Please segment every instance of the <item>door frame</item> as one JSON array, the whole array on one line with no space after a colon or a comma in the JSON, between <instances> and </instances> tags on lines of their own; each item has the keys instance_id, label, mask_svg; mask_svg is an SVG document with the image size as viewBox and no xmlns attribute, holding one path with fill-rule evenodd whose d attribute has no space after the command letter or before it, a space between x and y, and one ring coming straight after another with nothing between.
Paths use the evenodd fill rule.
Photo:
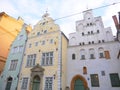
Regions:
<instances>
[{"instance_id":1,"label":"door frame","mask_svg":"<svg viewBox=\"0 0 120 90\"><path fill-rule=\"evenodd\" d=\"M76 80L79 79L82 81L83 81L83 83L85 90L89 89L88 88L88 85L86 80L83 76L79 75L75 75L72 79L71 81L71 85L70 86L71 90L74 90L74 85Z\"/></svg>"}]
</instances>

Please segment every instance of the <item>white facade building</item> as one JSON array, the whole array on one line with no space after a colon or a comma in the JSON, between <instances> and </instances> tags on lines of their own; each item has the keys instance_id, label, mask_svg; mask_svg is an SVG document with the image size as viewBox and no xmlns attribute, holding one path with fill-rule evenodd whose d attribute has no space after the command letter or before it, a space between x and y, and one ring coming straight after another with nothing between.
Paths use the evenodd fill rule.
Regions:
<instances>
[{"instance_id":1,"label":"white facade building","mask_svg":"<svg viewBox=\"0 0 120 90\"><path fill-rule=\"evenodd\" d=\"M110 27L106 28L105 29L101 18L102 17L94 17L92 13L92 10L88 10L84 12L83 13L84 19L82 20L76 21L76 32L70 34L69 37L68 55L67 68L67 89L74 90L120 90L120 54L119 52L120 48L120 44L117 40L116 42L115 39L113 35Z\"/></svg>"}]
</instances>

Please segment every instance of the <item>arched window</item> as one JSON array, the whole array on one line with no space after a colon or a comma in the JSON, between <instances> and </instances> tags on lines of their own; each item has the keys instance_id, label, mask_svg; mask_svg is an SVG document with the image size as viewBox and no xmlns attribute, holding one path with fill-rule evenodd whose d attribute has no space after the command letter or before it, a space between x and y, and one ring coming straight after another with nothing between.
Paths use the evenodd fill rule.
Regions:
<instances>
[{"instance_id":1,"label":"arched window","mask_svg":"<svg viewBox=\"0 0 120 90\"><path fill-rule=\"evenodd\" d=\"M83 74L87 74L87 67L83 67Z\"/></svg>"},{"instance_id":2,"label":"arched window","mask_svg":"<svg viewBox=\"0 0 120 90\"><path fill-rule=\"evenodd\" d=\"M13 78L12 80L12 77L9 77L7 80L7 82L5 90L10 90Z\"/></svg>"},{"instance_id":3,"label":"arched window","mask_svg":"<svg viewBox=\"0 0 120 90\"><path fill-rule=\"evenodd\" d=\"M99 54L99 58L104 58L104 50L101 46L98 50Z\"/></svg>"},{"instance_id":4,"label":"arched window","mask_svg":"<svg viewBox=\"0 0 120 90\"><path fill-rule=\"evenodd\" d=\"M90 50L89 48L90 59L95 59L95 52L93 48L91 48Z\"/></svg>"},{"instance_id":5,"label":"arched window","mask_svg":"<svg viewBox=\"0 0 120 90\"><path fill-rule=\"evenodd\" d=\"M75 54L72 54L72 60L75 60Z\"/></svg>"}]
</instances>

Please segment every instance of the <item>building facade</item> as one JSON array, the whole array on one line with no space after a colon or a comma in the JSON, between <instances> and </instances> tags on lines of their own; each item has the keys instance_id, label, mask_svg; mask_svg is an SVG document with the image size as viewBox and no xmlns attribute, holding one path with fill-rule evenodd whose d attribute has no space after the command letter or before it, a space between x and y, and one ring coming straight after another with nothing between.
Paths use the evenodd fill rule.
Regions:
<instances>
[{"instance_id":1,"label":"building facade","mask_svg":"<svg viewBox=\"0 0 120 90\"><path fill-rule=\"evenodd\" d=\"M69 34L69 38L68 53L67 58L68 56L67 63L67 89L70 90L120 90L120 69L119 71L120 65L120 57L119 59L120 52L119 54L120 47L119 42L115 40L114 35L113 37L111 29L110 27L104 28L104 26L101 17L94 17L91 9L83 12L83 20L76 21L76 32L72 33Z\"/></svg>"},{"instance_id":2,"label":"building facade","mask_svg":"<svg viewBox=\"0 0 120 90\"><path fill-rule=\"evenodd\" d=\"M5 66L4 70L1 75L0 80L0 90L15 90L17 89L19 74L20 71L23 58L23 56L26 44L28 31L26 31L26 24L24 24L21 31L16 38L12 44L10 50Z\"/></svg>"},{"instance_id":3,"label":"building facade","mask_svg":"<svg viewBox=\"0 0 120 90\"><path fill-rule=\"evenodd\" d=\"M21 30L22 28L22 24L23 26L24 22L22 18L18 17L18 19L16 19L10 16L4 12L1 12L0 15L0 75L1 73L2 72L7 58L10 48L10 47L12 43L15 39L18 34ZM27 30L31 30L31 27L29 26L28 25Z\"/></svg>"},{"instance_id":4,"label":"building facade","mask_svg":"<svg viewBox=\"0 0 120 90\"><path fill-rule=\"evenodd\" d=\"M22 68L20 74L20 76L18 86L18 90L60 90L65 89L66 85L66 70L67 52L67 44L68 40L65 35L61 32L59 26L53 22L55 21L50 17L48 13L47 13L43 15L41 20L36 24L31 32L28 36L28 40L26 46L26 48L23 59Z\"/></svg>"}]
</instances>

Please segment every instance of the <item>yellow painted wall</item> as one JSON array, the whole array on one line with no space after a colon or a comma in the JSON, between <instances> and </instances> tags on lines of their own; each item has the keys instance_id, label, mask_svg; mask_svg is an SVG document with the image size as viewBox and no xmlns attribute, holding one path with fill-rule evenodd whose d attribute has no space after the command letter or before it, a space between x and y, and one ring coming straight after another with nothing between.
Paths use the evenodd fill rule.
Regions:
<instances>
[{"instance_id":1,"label":"yellow painted wall","mask_svg":"<svg viewBox=\"0 0 120 90\"><path fill-rule=\"evenodd\" d=\"M4 62L5 62L9 52L10 48L10 46L18 34L21 30L22 26L24 22L21 18L17 18L19 19L17 20L14 18L10 16L3 12L1 12L0 15L0 57L4 57L5 58L0 58L0 62L4 64ZM2 71L4 67L4 66L3 64L1 68L0 66L0 71ZM28 30L30 31L31 29L29 26Z\"/></svg>"},{"instance_id":2,"label":"yellow painted wall","mask_svg":"<svg viewBox=\"0 0 120 90\"><path fill-rule=\"evenodd\" d=\"M60 29L58 25L56 25L50 17L45 17L45 18L36 24L34 28L31 32L28 37L27 45L26 46L25 55L23 59L22 69L21 70L20 74L20 78L18 86L18 90L21 90L22 78L25 77L29 77L30 80L30 76L31 72L30 69L34 67L26 67L27 61L27 55L33 54L37 54L36 59L36 65L37 63L41 65L41 60L43 51L44 52L48 52L53 51L54 53L53 66L43 66L41 67L45 69L44 74L43 81L43 85L44 85L45 81L44 83L44 77L49 76L54 76L55 74L55 79L53 81L53 89L56 90L58 89L58 77L57 70L58 72L58 67L59 49L58 51L59 43ZM67 49L66 51L67 47L66 49L67 46L67 42L66 38L62 35L62 42L63 40L62 46L63 50L62 51L63 55L62 53L63 58L62 56L63 64L67 63L65 62L66 58L67 54L66 55ZM66 70L66 65L63 65L63 70L65 72L62 78L64 82L65 81L67 80L65 80L66 72L64 70ZM53 39L54 43L52 44L50 44L50 39ZM45 45L42 45L42 41L45 40ZM35 46L35 42L38 42L38 46ZM37 36L37 33L40 32L40 36ZM31 48L29 48L29 44L32 44ZM44 30L47 30L47 33L44 33ZM44 86L43 87L42 85L42 90L44 90ZM46 22L43 26L43 24L46 20ZM29 81L29 86L27 87L30 87L30 83ZM65 84L65 82L62 83ZM62 86L65 87L65 85Z\"/></svg>"}]
</instances>

